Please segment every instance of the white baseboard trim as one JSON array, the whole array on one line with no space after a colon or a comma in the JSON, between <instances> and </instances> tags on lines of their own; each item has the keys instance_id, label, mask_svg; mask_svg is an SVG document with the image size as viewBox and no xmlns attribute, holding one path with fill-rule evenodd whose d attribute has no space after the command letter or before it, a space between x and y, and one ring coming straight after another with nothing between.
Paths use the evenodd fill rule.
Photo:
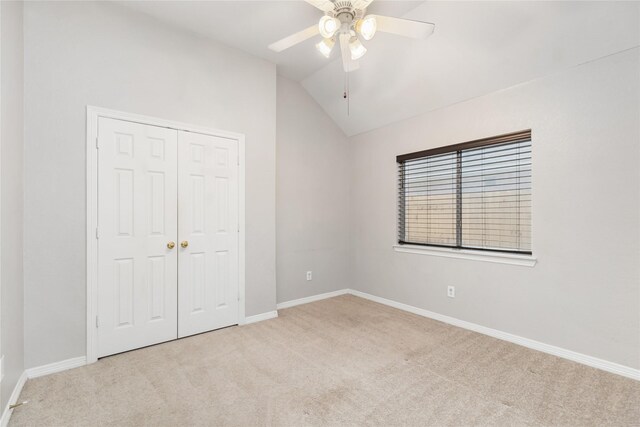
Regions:
<instances>
[{"instance_id":1,"label":"white baseboard trim","mask_svg":"<svg viewBox=\"0 0 640 427\"><path fill-rule=\"evenodd\" d=\"M449 324L496 338L559 357L636 380L640 380L640 370L576 352L497 330L469 322L433 312L355 290L349 290L350 294L405 311Z\"/></svg>"},{"instance_id":2,"label":"white baseboard trim","mask_svg":"<svg viewBox=\"0 0 640 427\"><path fill-rule=\"evenodd\" d=\"M27 380L62 371L86 365L86 357L84 356L69 359L25 370L20 377L9 399L0 419L0 427L7 427L13 410L9 410L9 405L17 403L21 392Z\"/></svg>"},{"instance_id":3,"label":"white baseboard trim","mask_svg":"<svg viewBox=\"0 0 640 427\"><path fill-rule=\"evenodd\" d=\"M7 427L13 410L8 408L11 404L15 404L18 400L21 392L27 380L27 374L25 370L19 378L17 384L16 384L2 413L2 417L0 419L0 427Z\"/></svg>"},{"instance_id":4,"label":"white baseboard trim","mask_svg":"<svg viewBox=\"0 0 640 427\"><path fill-rule=\"evenodd\" d=\"M27 369L26 372L28 378L31 379L54 373L55 373L82 366L86 365L86 358L87 357L83 356L73 358L49 364L37 367Z\"/></svg>"},{"instance_id":5,"label":"white baseboard trim","mask_svg":"<svg viewBox=\"0 0 640 427\"><path fill-rule=\"evenodd\" d=\"M276 318L278 317L278 313L276 309L273 311L267 312L260 314L246 317L245 320L244 325L258 322L271 319Z\"/></svg>"},{"instance_id":6,"label":"white baseboard trim","mask_svg":"<svg viewBox=\"0 0 640 427\"><path fill-rule=\"evenodd\" d=\"M640 381L640 370L576 352L515 335L437 313L352 289L339 290L276 304L278 309L282 309L334 297L340 295L349 294L418 315L429 318L519 345L609 372ZM18 399L26 380L86 365L86 357L82 356L38 367L27 369L21 376L0 419L0 427L7 427L12 411L8 409L9 404L15 403ZM275 310L245 318L245 324L249 324L278 317L278 312Z\"/></svg>"},{"instance_id":7,"label":"white baseboard trim","mask_svg":"<svg viewBox=\"0 0 640 427\"><path fill-rule=\"evenodd\" d=\"M284 302L277 304L277 309L283 309L292 307L313 302L333 297L350 293L350 289L343 289L334 291L293 300Z\"/></svg>"}]
</instances>

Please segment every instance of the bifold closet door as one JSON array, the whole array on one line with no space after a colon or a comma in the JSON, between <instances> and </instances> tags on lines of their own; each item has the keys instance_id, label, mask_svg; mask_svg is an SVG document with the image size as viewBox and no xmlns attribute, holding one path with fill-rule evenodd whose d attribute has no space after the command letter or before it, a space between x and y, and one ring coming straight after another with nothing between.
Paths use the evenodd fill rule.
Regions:
<instances>
[{"instance_id":1,"label":"bifold closet door","mask_svg":"<svg viewBox=\"0 0 640 427\"><path fill-rule=\"evenodd\" d=\"M178 132L178 187L178 234L180 239L178 251L178 279L179 283L178 300L178 336L182 337L232 325L238 323L238 273L239 269L238 248L238 142L235 140L188 132Z\"/></svg>"},{"instance_id":2,"label":"bifold closet door","mask_svg":"<svg viewBox=\"0 0 640 427\"><path fill-rule=\"evenodd\" d=\"M98 124L98 352L100 357L177 338L177 246L172 246L177 239L177 130L100 117Z\"/></svg>"}]
</instances>

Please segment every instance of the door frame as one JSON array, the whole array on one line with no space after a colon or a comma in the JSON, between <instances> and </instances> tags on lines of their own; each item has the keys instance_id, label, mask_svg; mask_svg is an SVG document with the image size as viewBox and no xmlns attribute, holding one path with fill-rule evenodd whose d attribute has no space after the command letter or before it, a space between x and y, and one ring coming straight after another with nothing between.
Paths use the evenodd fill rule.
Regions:
<instances>
[{"instance_id":1,"label":"door frame","mask_svg":"<svg viewBox=\"0 0 640 427\"><path fill-rule=\"evenodd\" d=\"M245 138L244 134L226 131L136 114L107 109L88 105L86 109L87 118L86 139L86 292L86 326L87 330L86 339L87 349L86 364L97 362L98 346L98 330L97 326L98 298L97 288L98 284L97 208L98 198L98 151L97 147L98 135L98 118L108 118L196 133L236 140L238 144L238 213L239 217L238 244L239 269L238 282L238 325L246 324L245 311L245 180Z\"/></svg>"}]
</instances>

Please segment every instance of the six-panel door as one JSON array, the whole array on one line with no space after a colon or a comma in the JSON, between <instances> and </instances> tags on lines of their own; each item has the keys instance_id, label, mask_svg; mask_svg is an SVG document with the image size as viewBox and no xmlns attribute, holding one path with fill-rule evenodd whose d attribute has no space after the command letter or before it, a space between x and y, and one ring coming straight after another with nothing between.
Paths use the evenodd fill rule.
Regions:
<instances>
[{"instance_id":1,"label":"six-panel door","mask_svg":"<svg viewBox=\"0 0 640 427\"><path fill-rule=\"evenodd\" d=\"M178 299L179 307L178 336L183 337L237 323L238 303L238 148L236 140L188 132L180 132L178 144L179 178L178 198L179 220L178 231L180 242L178 259L179 277L179 288Z\"/></svg>"},{"instance_id":2,"label":"six-panel door","mask_svg":"<svg viewBox=\"0 0 640 427\"><path fill-rule=\"evenodd\" d=\"M168 249L167 244L177 238L177 131L169 129L100 117L98 125L99 139L98 162L98 256L99 260L98 283L98 353L100 357L177 338L177 249Z\"/></svg>"},{"instance_id":3,"label":"six-panel door","mask_svg":"<svg viewBox=\"0 0 640 427\"><path fill-rule=\"evenodd\" d=\"M100 118L98 125L98 357L104 356L238 323L238 190L237 141L230 140L119 120ZM188 242L183 249L180 242Z\"/></svg>"}]
</instances>

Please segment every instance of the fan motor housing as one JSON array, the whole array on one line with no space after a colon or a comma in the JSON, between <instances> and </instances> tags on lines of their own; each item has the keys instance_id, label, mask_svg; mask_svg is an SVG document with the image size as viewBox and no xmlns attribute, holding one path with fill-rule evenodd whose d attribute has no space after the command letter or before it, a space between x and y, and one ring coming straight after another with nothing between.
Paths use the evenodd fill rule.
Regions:
<instances>
[{"instance_id":1,"label":"fan motor housing","mask_svg":"<svg viewBox=\"0 0 640 427\"><path fill-rule=\"evenodd\" d=\"M335 2L334 12L333 13L335 17L339 19L342 23L346 23L351 24L355 21L363 17L363 11L359 9L355 9L351 1L345 0L340 0Z\"/></svg>"}]
</instances>

